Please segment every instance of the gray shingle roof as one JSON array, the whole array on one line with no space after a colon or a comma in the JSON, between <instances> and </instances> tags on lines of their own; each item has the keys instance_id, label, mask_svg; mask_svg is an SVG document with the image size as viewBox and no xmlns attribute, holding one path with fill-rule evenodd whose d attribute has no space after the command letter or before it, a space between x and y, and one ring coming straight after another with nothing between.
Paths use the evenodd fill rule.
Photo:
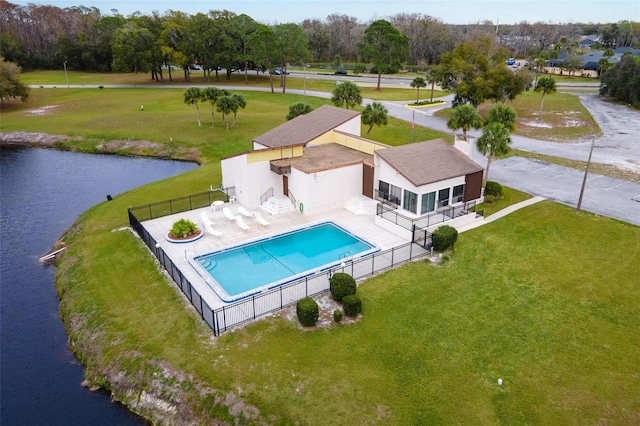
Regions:
<instances>
[{"instance_id":1,"label":"gray shingle roof","mask_svg":"<svg viewBox=\"0 0 640 426\"><path fill-rule=\"evenodd\" d=\"M428 141L377 150L377 154L407 179L416 187L481 171L484 169L442 139Z\"/></svg>"},{"instance_id":2,"label":"gray shingle roof","mask_svg":"<svg viewBox=\"0 0 640 426\"><path fill-rule=\"evenodd\" d=\"M267 132L256 137L253 141L269 148L274 148L299 145L303 145L338 126L361 114L356 111L339 108L327 105L324 105L319 108L305 115L298 116Z\"/></svg>"}]
</instances>

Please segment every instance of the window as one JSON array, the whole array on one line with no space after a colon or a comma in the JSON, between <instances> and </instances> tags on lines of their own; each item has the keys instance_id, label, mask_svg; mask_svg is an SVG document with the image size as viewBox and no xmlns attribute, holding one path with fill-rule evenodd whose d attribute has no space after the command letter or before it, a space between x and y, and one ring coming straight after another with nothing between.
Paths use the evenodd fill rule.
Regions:
<instances>
[{"instance_id":1,"label":"window","mask_svg":"<svg viewBox=\"0 0 640 426\"><path fill-rule=\"evenodd\" d=\"M434 211L435 209L435 192L433 192L426 194L422 194L421 209L421 214L423 214Z\"/></svg>"},{"instance_id":2,"label":"window","mask_svg":"<svg viewBox=\"0 0 640 426\"><path fill-rule=\"evenodd\" d=\"M438 207L444 207L449 205L449 198L450 188L446 188L438 191Z\"/></svg>"},{"instance_id":3,"label":"window","mask_svg":"<svg viewBox=\"0 0 640 426\"><path fill-rule=\"evenodd\" d=\"M452 203L458 203L463 201L464 188L464 184L456 186L453 189L453 196Z\"/></svg>"},{"instance_id":4,"label":"window","mask_svg":"<svg viewBox=\"0 0 640 426\"><path fill-rule=\"evenodd\" d=\"M380 180L378 190L378 196L385 200L400 206L401 190L402 189L386 182Z\"/></svg>"},{"instance_id":5,"label":"window","mask_svg":"<svg viewBox=\"0 0 640 426\"><path fill-rule=\"evenodd\" d=\"M407 190L405 190L404 193L404 199L403 208L414 213L417 213L417 194Z\"/></svg>"}]
</instances>

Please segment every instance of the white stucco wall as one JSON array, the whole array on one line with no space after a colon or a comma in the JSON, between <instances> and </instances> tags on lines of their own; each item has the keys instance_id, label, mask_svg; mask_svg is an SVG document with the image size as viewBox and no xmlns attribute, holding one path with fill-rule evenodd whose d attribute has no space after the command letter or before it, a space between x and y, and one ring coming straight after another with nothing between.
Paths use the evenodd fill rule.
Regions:
<instances>
[{"instance_id":1,"label":"white stucco wall","mask_svg":"<svg viewBox=\"0 0 640 426\"><path fill-rule=\"evenodd\" d=\"M289 188L298 202L302 202L304 206L304 214L315 214L330 209L341 208L349 199L362 193L362 164L356 164L356 165L323 171L316 173L306 174L294 168L292 168L289 180Z\"/></svg>"},{"instance_id":2,"label":"white stucco wall","mask_svg":"<svg viewBox=\"0 0 640 426\"><path fill-rule=\"evenodd\" d=\"M236 201L250 209L255 209L259 207L260 203L260 196L270 188L274 188L274 194L282 194L282 176L272 172L269 161L247 164L247 154L221 160L221 165L224 186L235 186L236 196Z\"/></svg>"},{"instance_id":3,"label":"white stucco wall","mask_svg":"<svg viewBox=\"0 0 640 426\"><path fill-rule=\"evenodd\" d=\"M253 146L253 150L257 150L268 149L268 147L254 141L252 142Z\"/></svg>"},{"instance_id":4,"label":"white stucco wall","mask_svg":"<svg viewBox=\"0 0 640 426\"><path fill-rule=\"evenodd\" d=\"M361 120L360 116L358 116L336 127L335 130L343 131L344 132L349 133L356 136L361 136Z\"/></svg>"},{"instance_id":5,"label":"white stucco wall","mask_svg":"<svg viewBox=\"0 0 640 426\"><path fill-rule=\"evenodd\" d=\"M467 156L476 163L485 169L488 161L486 157L477 150L476 145L476 138L467 135L467 140L463 140L457 135L455 135L454 147Z\"/></svg>"}]
</instances>

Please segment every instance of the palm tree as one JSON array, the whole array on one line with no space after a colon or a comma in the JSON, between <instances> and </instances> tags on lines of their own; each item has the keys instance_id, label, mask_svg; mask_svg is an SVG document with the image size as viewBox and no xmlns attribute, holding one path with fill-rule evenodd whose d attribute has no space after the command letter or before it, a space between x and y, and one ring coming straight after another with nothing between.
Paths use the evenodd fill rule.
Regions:
<instances>
[{"instance_id":1,"label":"palm tree","mask_svg":"<svg viewBox=\"0 0 640 426\"><path fill-rule=\"evenodd\" d=\"M218 98L216 102L216 107L217 111L222 113L223 117L223 121L225 125L227 130L229 130L229 115L233 112L234 106L235 101L231 95L226 95Z\"/></svg>"},{"instance_id":2,"label":"palm tree","mask_svg":"<svg viewBox=\"0 0 640 426\"><path fill-rule=\"evenodd\" d=\"M358 87L355 83L348 81L344 81L336 86L332 92L332 96L331 101L334 105L338 106L345 105L346 109L349 109L349 106L353 107L362 103L362 99L360 87Z\"/></svg>"},{"instance_id":3,"label":"palm tree","mask_svg":"<svg viewBox=\"0 0 640 426\"><path fill-rule=\"evenodd\" d=\"M298 116L307 114L312 111L312 107L308 104L303 102L297 102L289 106L289 112L286 117L287 120L290 120Z\"/></svg>"},{"instance_id":4,"label":"palm tree","mask_svg":"<svg viewBox=\"0 0 640 426\"><path fill-rule=\"evenodd\" d=\"M211 109L212 127L214 127L214 110L216 102L219 97L228 95L231 93L226 89L220 89L216 87L207 87L201 91L203 101L209 101L211 105Z\"/></svg>"},{"instance_id":5,"label":"palm tree","mask_svg":"<svg viewBox=\"0 0 640 426\"><path fill-rule=\"evenodd\" d=\"M185 91L184 96L184 103L191 105L195 105L197 117L198 126L201 127L201 122L199 112L198 102L202 101L202 93L199 87L190 87Z\"/></svg>"},{"instance_id":6,"label":"palm tree","mask_svg":"<svg viewBox=\"0 0 640 426\"><path fill-rule=\"evenodd\" d=\"M424 78L420 77L415 77L409 85L413 88L417 88L417 97L416 104L419 103L419 92L420 88L425 87L426 87L426 82Z\"/></svg>"},{"instance_id":7,"label":"palm tree","mask_svg":"<svg viewBox=\"0 0 640 426\"><path fill-rule=\"evenodd\" d=\"M464 138L466 139L466 132L471 128L478 129L482 127L483 123L482 118L476 109L472 105L464 104L454 108L451 116L447 122L447 127L453 130L462 129Z\"/></svg>"},{"instance_id":8,"label":"palm tree","mask_svg":"<svg viewBox=\"0 0 640 426\"><path fill-rule=\"evenodd\" d=\"M542 112L544 97L547 94L552 94L556 92L556 88L555 81L552 77L548 76L540 78L534 90L534 91L539 92L537 91L542 91L542 96L540 106L540 113Z\"/></svg>"},{"instance_id":9,"label":"palm tree","mask_svg":"<svg viewBox=\"0 0 640 426\"><path fill-rule=\"evenodd\" d=\"M431 68L425 73L426 81L431 84L431 90L430 103L433 103L433 100L434 86L440 79L440 75L438 69L434 68Z\"/></svg>"},{"instance_id":10,"label":"palm tree","mask_svg":"<svg viewBox=\"0 0 640 426\"><path fill-rule=\"evenodd\" d=\"M235 126L236 122L236 118L238 109L240 108L244 109L246 107L247 103L243 96L239 94L235 93L234 92L231 96L231 97L233 101L232 107L232 111L234 115L233 120L232 127Z\"/></svg>"},{"instance_id":11,"label":"palm tree","mask_svg":"<svg viewBox=\"0 0 640 426\"><path fill-rule=\"evenodd\" d=\"M362 122L366 125L370 126L367 131L367 136L368 136L374 125L380 126L383 125L387 125L388 121L388 110L381 103L377 102L373 102L373 104L368 104L362 113Z\"/></svg>"},{"instance_id":12,"label":"palm tree","mask_svg":"<svg viewBox=\"0 0 640 426\"><path fill-rule=\"evenodd\" d=\"M514 109L510 106L502 103L498 103L487 112L487 116L485 120L485 126L493 122L498 122L504 125L511 132L515 130L516 126L516 113Z\"/></svg>"},{"instance_id":13,"label":"palm tree","mask_svg":"<svg viewBox=\"0 0 640 426\"><path fill-rule=\"evenodd\" d=\"M486 168L484 185L488 179L491 161L495 156L507 154L510 149L509 145L511 141L509 129L506 126L499 122L491 122L484 127L482 135L477 139L476 146L479 152L484 155L488 154L487 168Z\"/></svg>"}]
</instances>

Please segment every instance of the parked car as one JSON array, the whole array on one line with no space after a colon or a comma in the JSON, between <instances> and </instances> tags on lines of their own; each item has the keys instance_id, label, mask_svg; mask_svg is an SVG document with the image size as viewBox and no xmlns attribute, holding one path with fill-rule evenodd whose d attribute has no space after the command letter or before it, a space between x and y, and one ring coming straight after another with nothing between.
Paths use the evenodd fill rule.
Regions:
<instances>
[{"instance_id":1,"label":"parked car","mask_svg":"<svg viewBox=\"0 0 640 426\"><path fill-rule=\"evenodd\" d=\"M195 64L190 64L189 67L190 70L201 70L201 67L199 65Z\"/></svg>"},{"instance_id":2,"label":"parked car","mask_svg":"<svg viewBox=\"0 0 640 426\"><path fill-rule=\"evenodd\" d=\"M272 74L277 75L281 75L283 72L281 68L279 67L271 71ZM285 76L291 74L287 71L284 71Z\"/></svg>"},{"instance_id":3,"label":"parked car","mask_svg":"<svg viewBox=\"0 0 640 426\"><path fill-rule=\"evenodd\" d=\"M337 70L334 74L339 75L347 75L347 71L343 69L339 69L341 70Z\"/></svg>"},{"instance_id":4,"label":"parked car","mask_svg":"<svg viewBox=\"0 0 640 426\"><path fill-rule=\"evenodd\" d=\"M515 65L516 63L516 62L515 58L509 58L508 60L507 58L506 64L510 66Z\"/></svg>"}]
</instances>

